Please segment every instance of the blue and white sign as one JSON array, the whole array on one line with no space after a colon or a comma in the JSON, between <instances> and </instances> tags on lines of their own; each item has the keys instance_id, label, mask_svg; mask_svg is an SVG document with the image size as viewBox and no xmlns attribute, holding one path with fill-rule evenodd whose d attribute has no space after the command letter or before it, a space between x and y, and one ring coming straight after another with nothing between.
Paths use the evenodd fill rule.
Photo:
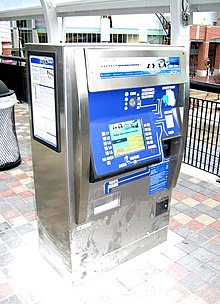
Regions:
<instances>
[{"instance_id":1,"label":"blue and white sign","mask_svg":"<svg viewBox=\"0 0 220 304\"><path fill-rule=\"evenodd\" d=\"M56 111L55 92L54 69L54 58L47 56L42 56L30 55L29 59L30 67L31 90L33 127L33 134L34 138L39 140L57 149L58 142L57 141L57 132Z\"/></svg>"},{"instance_id":2,"label":"blue and white sign","mask_svg":"<svg viewBox=\"0 0 220 304\"><path fill-rule=\"evenodd\" d=\"M181 73L180 58L178 57L131 57L127 58L126 56L122 58L107 58L103 59L100 63L100 79L113 78L127 77L146 76L162 75L179 74Z\"/></svg>"},{"instance_id":3,"label":"blue and white sign","mask_svg":"<svg viewBox=\"0 0 220 304\"><path fill-rule=\"evenodd\" d=\"M150 168L150 181L149 194L151 195L161 191L167 189L168 185L168 175L169 161L165 161L165 162L153 165Z\"/></svg>"}]
</instances>

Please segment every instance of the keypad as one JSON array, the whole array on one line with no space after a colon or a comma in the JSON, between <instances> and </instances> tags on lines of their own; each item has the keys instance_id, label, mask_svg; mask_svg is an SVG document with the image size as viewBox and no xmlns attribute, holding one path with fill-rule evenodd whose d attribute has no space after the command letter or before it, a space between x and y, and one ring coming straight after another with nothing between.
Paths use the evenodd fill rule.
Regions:
<instances>
[{"instance_id":1,"label":"keypad","mask_svg":"<svg viewBox=\"0 0 220 304\"><path fill-rule=\"evenodd\" d=\"M105 132L106 131L102 131L101 134L102 136L103 148L105 152L105 156L107 157L103 157L102 160L103 162L107 162L109 164L110 161L114 159L113 152L113 148L111 143L111 139L109 135L109 131Z\"/></svg>"}]
</instances>

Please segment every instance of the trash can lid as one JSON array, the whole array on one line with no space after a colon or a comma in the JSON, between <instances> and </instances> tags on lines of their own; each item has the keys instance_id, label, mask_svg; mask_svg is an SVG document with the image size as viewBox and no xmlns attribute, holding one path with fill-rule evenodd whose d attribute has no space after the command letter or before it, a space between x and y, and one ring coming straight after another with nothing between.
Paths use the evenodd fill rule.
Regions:
<instances>
[{"instance_id":1,"label":"trash can lid","mask_svg":"<svg viewBox=\"0 0 220 304\"><path fill-rule=\"evenodd\" d=\"M14 92L13 90L9 90L7 86L0 80L0 98L3 97L5 97L13 94Z\"/></svg>"}]
</instances>

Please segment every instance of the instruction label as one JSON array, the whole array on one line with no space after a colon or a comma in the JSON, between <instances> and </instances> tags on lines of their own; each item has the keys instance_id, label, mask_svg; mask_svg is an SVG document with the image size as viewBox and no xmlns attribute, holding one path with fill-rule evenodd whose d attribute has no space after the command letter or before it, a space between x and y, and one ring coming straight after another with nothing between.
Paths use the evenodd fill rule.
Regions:
<instances>
[{"instance_id":1,"label":"instruction label","mask_svg":"<svg viewBox=\"0 0 220 304\"><path fill-rule=\"evenodd\" d=\"M168 183L168 173L169 161L164 162L159 164L153 165L150 168L150 180L149 195L154 194L161 191L165 189L167 189Z\"/></svg>"},{"instance_id":2,"label":"instruction label","mask_svg":"<svg viewBox=\"0 0 220 304\"><path fill-rule=\"evenodd\" d=\"M34 138L38 140L47 145L56 149L58 148L57 129L57 116L56 109L55 90L54 67L54 58L49 56L42 56L30 55L29 59L30 61L31 90L32 108L33 130L33 134Z\"/></svg>"}]
</instances>

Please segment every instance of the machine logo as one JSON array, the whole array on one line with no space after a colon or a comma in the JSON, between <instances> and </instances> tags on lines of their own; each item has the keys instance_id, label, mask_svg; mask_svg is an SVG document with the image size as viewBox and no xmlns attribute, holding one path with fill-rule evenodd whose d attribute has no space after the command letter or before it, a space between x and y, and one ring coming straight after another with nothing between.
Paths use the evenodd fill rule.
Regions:
<instances>
[{"instance_id":1,"label":"machine logo","mask_svg":"<svg viewBox=\"0 0 220 304\"><path fill-rule=\"evenodd\" d=\"M148 70L150 74L156 74L162 70L163 68L167 68L167 65L166 60L161 58L162 59L159 59L153 62L151 62L147 64L147 70Z\"/></svg>"},{"instance_id":2,"label":"machine logo","mask_svg":"<svg viewBox=\"0 0 220 304\"><path fill-rule=\"evenodd\" d=\"M46 65L53 65L53 59L52 59L45 57L40 59L40 63Z\"/></svg>"}]
</instances>

